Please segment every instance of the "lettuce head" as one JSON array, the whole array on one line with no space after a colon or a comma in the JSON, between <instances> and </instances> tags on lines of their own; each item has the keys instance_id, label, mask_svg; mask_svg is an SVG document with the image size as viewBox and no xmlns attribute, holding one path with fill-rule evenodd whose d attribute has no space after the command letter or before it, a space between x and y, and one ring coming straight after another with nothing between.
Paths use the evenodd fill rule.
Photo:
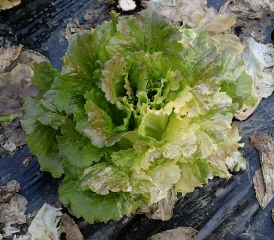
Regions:
<instances>
[{"instance_id":1,"label":"lettuce head","mask_svg":"<svg viewBox=\"0 0 274 240\"><path fill-rule=\"evenodd\" d=\"M242 146L237 128L232 122L235 112L245 104L251 106L257 101L251 95L253 79L245 73L245 66L236 49L229 44L220 46L205 31L194 38L192 30L183 30L165 21L155 13L144 11L136 16L118 16L113 13L111 20L99 25L89 33L85 32L81 33L71 42L63 59L64 65L60 72L46 62L36 65L33 81L40 89L37 97L25 101L22 125L26 132L28 145L33 154L37 155L42 171L49 171L56 178L63 177L59 190L60 199L76 217L83 217L88 222L115 220L131 215L144 205L151 205L166 198L170 189L184 195L207 182L215 176L228 179L233 171L237 171L245 168L245 160L237 149Z\"/></svg>"}]
</instances>

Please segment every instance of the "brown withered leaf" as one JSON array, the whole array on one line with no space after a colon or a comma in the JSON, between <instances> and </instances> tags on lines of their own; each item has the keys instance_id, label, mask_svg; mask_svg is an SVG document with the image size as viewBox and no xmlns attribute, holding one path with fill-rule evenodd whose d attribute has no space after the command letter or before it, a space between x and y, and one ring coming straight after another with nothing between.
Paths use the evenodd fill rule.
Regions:
<instances>
[{"instance_id":1,"label":"brown withered leaf","mask_svg":"<svg viewBox=\"0 0 274 240\"><path fill-rule=\"evenodd\" d=\"M179 227L174 229L165 231L161 233L156 234L149 238L148 240L195 240L197 236L198 231L190 227Z\"/></svg>"},{"instance_id":2,"label":"brown withered leaf","mask_svg":"<svg viewBox=\"0 0 274 240\"><path fill-rule=\"evenodd\" d=\"M176 1L168 0L161 0L157 1L149 0L143 0L142 3L144 7L157 12L168 20L176 25L185 24L189 27L195 30L196 33L202 32L206 30L211 34L216 34L225 32L229 30L236 22L236 16L230 13L218 14L215 8L207 8L207 0L180 0Z\"/></svg>"},{"instance_id":3,"label":"brown withered leaf","mask_svg":"<svg viewBox=\"0 0 274 240\"><path fill-rule=\"evenodd\" d=\"M274 2L272 1L258 0L249 1L251 0L240 0L234 1L236 0L228 0L228 1L224 3L220 10L220 12L224 13L225 12L231 12L236 14L237 16L242 17L246 17L252 19L257 18L261 18L264 10L269 7L273 12L274 10Z\"/></svg>"},{"instance_id":4,"label":"brown withered leaf","mask_svg":"<svg viewBox=\"0 0 274 240\"><path fill-rule=\"evenodd\" d=\"M8 0L3 0L1 1L0 2L0 11L2 10L6 10L14 7L15 6L19 5L21 2L21 0L12 0L14 1Z\"/></svg>"},{"instance_id":5,"label":"brown withered leaf","mask_svg":"<svg viewBox=\"0 0 274 240\"><path fill-rule=\"evenodd\" d=\"M253 146L257 149L259 155L261 166L261 171L256 172L253 180L257 198L259 203L262 208L265 208L274 196L274 139L270 136L265 133L262 133L258 135L254 135L250 136L250 141Z\"/></svg>"},{"instance_id":6,"label":"brown withered leaf","mask_svg":"<svg viewBox=\"0 0 274 240\"><path fill-rule=\"evenodd\" d=\"M144 206L140 209L139 209L137 213L140 214L146 214L147 217L152 219L156 219L160 220L165 221L169 220L173 215L173 212L174 206L177 201L178 200L173 188L171 188L168 192L167 198L165 198L161 200L156 203L149 205L142 205Z\"/></svg>"},{"instance_id":7,"label":"brown withered leaf","mask_svg":"<svg viewBox=\"0 0 274 240\"><path fill-rule=\"evenodd\" d=\"M82 240L84 239L82 234L80 231L78 226L71 217L67 214L63 214L61 218L60 226L59 231L61 233L65 233L66 235L66 240Z\"/></svg>"},{"instance_id":8,"label":"brown withered leaf","mask_svg":"<svg viewBox=\"0 0 274 240\"><path fill-rule=\"evenodd\" d=\"M80 24L78 19L76 18L72 20L71 20L67 25L66 31L65 38L69 41L73 40L79 30L82 31L84 31L91 32L92 30L91 26L86 25L82 25Z\"/></svg>"},{"instance_id":9,"label":"brown withered leaf","mask_svg":"<svg viewBox=\"0 0 274 240\"><path fill-rule=\"evenodd\" d=\"M38 63L44 61L49 61L45 57L38 53L28 50L22 48L22 44L18 46L9 46L0 48L0 158L1 158L8 154L14 154L18 148L18 147L26 144L25 134L21 127L18 118L23 115L21 108L24 102L24 98L27 97L31 98L36 96L38 93L38 88L30 82L33 76L34 63Z\"/></svg>"},{"instance_id":10,"label":"brown withered leaf","mask_svg":"<svg viewBox=\"0 0 274 240\"><path fill-rule=\"evenodd\" d=\"M30 83L33 73L34 63L38 63L44 61L49 61L40 54L29 50L22 49L22 44L17 47L13 46L4 47L0 48L0 123L8 122L19 116L22 113L20 108L22 107L24 97L34 97L38 94L38 90L35 85Z\"/></svg>"},{"instance_id":11,"label":"brown withered leaf","mask_svg":"<svg viewBox=\"0 0 274 240\"><path fill-rule=\"evenodd\" d=\"M256 0L252 1L246 0L227 0L220 9L220 13L224 14L225 13L235 14L237 17L237 22L234 27L234 31L239 35L246 37L251 36L259 42L264 42L266 35L266 30L268 26L272 26L273 22L272 21L272 17L268 17L273 14L274 8L274 2L272 1Z\"/></svg>"},{"instance_id":12,"label":"brown withered leaf","mask_svg":"<svg viewBox=\"0 0 274 240\"><path fill-rule=\"evenodd\" d=\"M0 204L9 202L11 198L14 194L20 190L20 184L15 180L11 180L13 181L8 182L6 186L0 186Z\"/></svg>"},{"instance_id":13,"label":"brown withered leaf","mask_svg":"<svg viewBox=\"0 0 274 240\"><path fill-rule=\"evenodd\" d=\"M17 59L20 54L21 51L23 46L22 45L16 46L10 46L10 45L5 48L6 47L1 47L0 50L0 73L3 73L7 67L11 65L11 63Z\"/></svg>"},{"instance_id":14,"label":"brown withered leaf","mask_svg":"<svg viewBox=\"0 0 274 240\"><path fill-rule=\"evenodd\" d=\"M11 236L12 234L20 232L21 228L22 225L26 224L27 220L27 216L25 215L26 207L28 203L27 199L23 196L17 193L20 189L20 185L17 181L13 180L12 180L5 186L1 186L0 189L0 224L3 224L3 236L6 237Z\"/></svg>"}]
</instances>

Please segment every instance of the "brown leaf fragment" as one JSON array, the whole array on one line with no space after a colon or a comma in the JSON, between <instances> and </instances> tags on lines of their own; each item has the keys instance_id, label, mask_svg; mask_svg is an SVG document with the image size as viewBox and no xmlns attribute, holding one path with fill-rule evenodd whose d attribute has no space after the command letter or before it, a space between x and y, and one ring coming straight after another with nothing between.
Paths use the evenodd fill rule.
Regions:
<instances>
[{"instance_id":1,"label":"brown leaf fragment","mask_svg":"<svg viewBox=\"0 0 274 240\"><path fill-rule=\"evenodd\" d=\"M78 19L76 18L75 18L67 24L66 32L65 37L68 41L70 41L74 39L77 34L78 30L83 31L91 32L92 30L92 28L90 26L86 25L82 25L80 24Z\"/></svg>"},{"instance_id":2,"label":"brown leaf fragment","mask_svg":"<svg viewBox=\"0 0 274 240\"><path fill-rule=\"evenodd\" d=\"M66 235L66 240L82 240L84 239L82 234L80 231L78 226L71 217L67 214L63 214L61 218L60 226L59 231L61 233L65 233Z\"/></svg>"},{"instance_id":3,"label":"brown leaf fragment","mask_svg":"<svg viewBox=\"0 0 274 240\"><path fill-rule=\"evenodd\" d=\"M221 13L228 12L232 12L236 14L240 17L247 17L251 19L257 18L261 18L262 17L262 13L264 9L269 8L273 11L274 11L274 2L272 1L258 0L249 1L251 0L229 0L225 3L224 3L220 10Z\"/></svg>"},{"instance_id":4,"label":"brown leaf fragment","mask_svg":"<svg viewBox=\"0 0 274 240\"><path fill-rule=\"evenodd\" d=\"M18 148L26 144L26 138L25 133L21 127L20 123L18 119L14 120L14 121L4 125L5 126L0 126L0 158L4 157L6 155L13 155Z\"/></svg>"},{"instance_id":5,"label":"brown leaf fragment","mask_svg":"<svg viewBox=\"0 0 274 240\"><path fill-rule=\"evenodd\" d=\"M0 189L0 204L9 202L11 198L14 194L20 190L20 184L15 180L11 180L13 181L8 182L6 186L1 186Z\"/></svg>"},{"instance_id":6,"label":"brown leaf fragment","mask_svg":"<svg viewBox=\"0 0 274 240\"><path fill-rule=\"evenodd\" d=\"M261 207L265 208L270 201L271 201L274 196L274 139L270 136L265 133L262 133L258 135L254 135L250 136L250 141L253 146L257 149L259 155L261 166L261 171L256 172L253 180L257 198Z\"/></svg>"},{"instance_id":7,"label":"brown leaf fragment","mask_svg":"<svg viewBox=\"0 0 274 240\"><path fill-rule=\"evenodd\" d=\"M19 64L24 64L28 66L32 69L34 68L34 63L39 63L45 61L49 61L46 57L39 53L35 51L27 49L22 49L19 55L16 60L15 60L8 66L6 70L9 71L10 71L14 68Z\"/></svg>"},{"instance_id":8,"label":"brown leaf fragment","mask_svg":"<svg viewBox=\"0 0 274 240\"><path fill-rule=\"evenodd\" d=\"M273 207L271 215L273 223L274 221L274 209Z\"/></svg>"},{"instance_id":9,"label":"brown leaf fragment","mask_svg":"<svg viewBox=\"0 0 274 240\"><path fill-rule=\"evenodd\" d=\"M23 46L22 45L16 46L10 46L10 45L5 48L3 47L0 48L0 73L3 73L8 66L10 66L11 63L17 59L21 51Z\"/></svg>"},{"instance_id":10,"label":"brown leaf fragment","mask_svg":"<svg viewBox=\"0 0 274 240\"><path fill-rule=\"evenodd\" d=\"M2 0L4 1L0 2L0 11L2 10L6 10L14 7L15 6L19 5L21 2L21 0L12 0L14 1L8 0Z\"/></svg>"},{"instance_id":11,"label":"brown leaf fragment","mask_svg":"<svg viewBox=\"0 0 274 240\"><path fill-rule=\"evenodd\" d=\"M198 231L190 227L179 227L174 229L165 231L152 236L147 240L195 240L197 236Z\"/></svg>"},{"instance_id":12,"label":"brown leaf fragment","mask_svg":"<svg viewBox=\"0 0 274 240\"><path fill-rule=\"evenodd\" d=\"M244 37L251 36L255 39L260 42L264 42L267 35L265 31L267 27L273 24L271 16L274 10L274 2L272 1L256 0L252 1L248 0L229 0L224 3L219 12L222 14L228 13L237 15L237 22L234 27L234 31L237 35L241 35Z\"/></svg>"},{"instance_id":13,"label":"brown leaf fragment","mask_svg":"<svg viewBox=\"0 0 274 240\"><path fill-rule=\"evenodd\" d=\"M180 0L176 1L168 0L160 0L156 1L150 0L143 0L142 3L144 7L157 12L168 20L176 25L179 25L183 23L190 28L194 29L195 32L198 33L206 31L213 35L225 32L229 30L236 22L236 16L230 13L218 14L215 8L207 8L207 0Z\"/></svg>"},{"instance_id":14,"label":"brown leaf fragment","mask_svg":"<svg viewBox=\"0 0 274 240\"><path fill-rule=\"evenodd\" d=\"M266 188L264 182L263 175L261 169L260 169L256 171L254 176L253 178L254 190L255 188L256 198L257 198L260 205L265 207L265 204L263 200L266 193Z\"/></svg>"},{"instance_id":15,"label":"brown leaf fragment","mask_svg":"<svg viewBox=\"0 0 274 240\"><path fill-rule=\"evenodd\" d=\"M140 214L146 214L148 218L162 220L162 221L166 221L170 219L173 215L173 212L174 206L177 201L178 200L173 188L168 191L168 193L167 198L165 198L161 200L156 203L149 205L143 205L142 209L139 209L137 213Z\"/></svg>"},{"instance_id":16,"label":"brown leaf fragment","mask_svg":"<svg viewBox=\"0 0 274 240\"><path fill-rule=\"evenodd\" d=\"M17 181L13 180L6 185L8 186L1 186L0 189L0 224L4 225L3 229L4 233L4 237L11 236L12 234L20 232L21 228L22 225L26 224L27 220L27 218L25 214L26 208L26 206L28 203L27 199L23 196L17 193L20 189L20 185Z\"/></svg>"},{"instance_id":17,"label":"brown leaf fragment","mask_svg":"<svg viewBox=\"0 0 274 240\"><path fill-rule=\"evenodd\" d=\"M99 9L88 9L85 14L84 17L85 20L90 22L94 22L95 21L99 18L99 14L97 13L99 13Z\"/></svg>"},{"instance_id":18,"label":"brown leaf fragment","mask_svg":"<svg viewBox=\"0 0 274 240\"><path fill-rule=\"evenodd\" d=\"M35 97L38 93L38 89L35 85L30 82L33 76L33 70L35 62L49 61L40 54L32 51L22 49L22 44L17 47L13 46L9 46L6 48L0 48L0 124L4 124L13 120L21 116L22 114L21 108L24 102L24 97Z\"/></svg>"},{"instance_id":19,"label":"brown leaf fragment","mask_svg":"<svg viewBox=\"0 0 274 240\"><path fill-rule=\"evenodd\" d=\"M157 1L147 0L143 0L142 5L146 8L150 9L155 10L161 15L167 18L167 19L175 24L179 24L183 22L190 28L194 28L198 26L200 21L205 17L207 8L206 5L207 1L205 0L191 0L193 1L185 0L172 1L166 0Z\"/></svg>"}]
</instances>

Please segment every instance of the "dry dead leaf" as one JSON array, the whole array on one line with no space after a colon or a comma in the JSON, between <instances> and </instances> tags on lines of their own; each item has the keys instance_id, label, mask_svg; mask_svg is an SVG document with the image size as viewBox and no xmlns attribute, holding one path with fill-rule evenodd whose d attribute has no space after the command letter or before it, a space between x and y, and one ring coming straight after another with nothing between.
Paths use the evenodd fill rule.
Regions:
<instances>
[{"instance_id":1,"label":"dry dead leaf","mask_svg":"<svg viewBox=\"0 0 274 240\"><path fill-rule=\"evenodd\" d=\"M235 118L241 121L243 121L250 117L255 110L258 106L261 101L262 98L258 98L257 102L256 103L253 107L248 106L245 104L243 105L241 109L237 110L235 114Z\"/></svg>"},{"instance_id":2,"label":"dry dead leaf","mask_svg":"<svg viewBox=\"0 0 274 240\"><path fill-rule=\"evenodd\" d=\"M21 226L27 222L27 216L25 215L26 207L28 203L27 199L23 196L17 193L20 189L20 185L17 181L13 180L6 185L8 186L1 186L0 189L0 223L4 225L3 232L4 230L4 237L11 236L12 234L20 232L20 230Z\"/></svg>"},{"instance_id":3,"label":"dry dead leaf","mask_svg":"<svg viewBox=\"0 0 274 240\"><path fill-rule=\"evenodd\" d=\"M205 0L193 0L195 1L183 0L176 1L162 0L157 1L149 0L143 0L142 5L146 8L150 9L155 10L161 15L165 17L170 21L176 24L179 24L183 22L188 26L192 28L197 27L199 23L204 17L206 13L207 7L206 8L207 1Z\"/></svg>"},{"instance_id":4,"label":"dry dead leaf","mask_svg":"<svg viewBox=\"0 0 274 240\"><path fill-rule=\"evenodd\" d=\"M156 234L149 238L149 240L195 240L198 232L194 229L189 227L179 227L174 229L165 231L161 233Z\"/></svg>"},{"instance_id":5,"label":"dry dead leaf","mask_svg":"<svg viewBox=\"0 0 274 240\"><path fill-rule=\"evenodd\" d=\"M71 41L76 35L78 30L84 31L91 32L92 30L91 26L86 25L82 25L80 24L78 19L76 18L74 19L67 24L66 32L65 37L68 41Z\"/></svg>"},{"instance_id":6,"label":"dry dead leaf","mask_svg":"<svg viewBox=\"0 0 274 240\"><path fill-rule=\"evenodd\" d=\"M57 226L60 220L60 216L63 214L58 209L49 205L49 204L45 203L42 207L37 213L30 225L28 231L28 232L31 236L31 240L58 240L59 238L58 228Z\"/></svg>"},{"instance_id":7,"label":"dry dead leaf","mask_svg":"<svg viewBox=\"0 0 274 240\"><path fill-rule=\"evenodd\" d=\"M196 33L207 31L211 34L216 34L228 31L236 22L236 15L228 13L222 14L218 14L215 8L207 8L207 0L180 0L176 1L168 0L160 0L156 1L150 0L147 1L143 0L142 4L146 8L153 10L157 12L164 17L174 24L179 25L182 23L195 30Z\"/></svg>"},{"instance_id":8,"label":"dry dead leaf","mask_svg":"<svg viewBox=\"0 0 274 240\"><path fill-rule=\"evenodd\" d=\"M61 218L60 226L59 231L61 233L65 233L66 235L66 240L82 240L84 239L82 234L80 231L78 226L74 221L68 214L63 214Z\"/></svg>"},{"instance_id":9,"label":"dry dead leaf","mask_svg":"<svg viewBox=\"0 0 274 240\"><path fill-rule=\"evenodd\" d=\"M262 12L263 12L265 8L269 7L273 12L274 10L274 2L272 1L258 0L249 1L251 0L229 0L221 7L220 12L222 13L226 12L230 12L234 13L239 16L243 17L247 17L251 19L257 18L261 18L262 16Z\"/></svg>"},{"instance_id":10,"label":"dry dead leaf","mask_svg":"<svg viewBox=\"0 0 274 240\"><path fill-rule=\"evenodd\" d=\"M225 13L235 14L237 17L237 22L234 29L237 34L241 34L246 37L247 36L251 36L255 39L260 42L264 42L266 34L265 30L266 30L267 26L272 26L273 24L271 15L273 14L274 8L274 1L256 0L252 1L248 0L229 0L220 8L220 13L224 14Z\"/></svg>"},{"instance_id":11,"label":"dry dead leaf","mask_svg":"<svg viewBox=\"0 0 274 240\"><path fill-rule=\"evenodd\" d=\"M6 10L18 5L21 3L21 0L12 0L14 1L6 0L0 0L0 11L2 10Z\"/></svg>"},{"instance_id":12,"label":"dry dead leaf","mask_svg":"<svg viewBox=\"0 0 274 240\"><path fill-rule=\"evenodd\" d=\"M22 114L21 108L24 102L24 97L35 97L38 93L38 88L30 82L32 78L33 74L34 63L38 63L44 61L48 61L45 57L40 54L33 51L22 49L22 45L17 46L0 47L0 156L1 158L8 154L14 154L18 147L26 144L25 134L20 125L18 119Z\"/></svg>"},{"instance_id":13,"label":"dry dead leaf","mask_svg":"<svg viewBox=\"0 0 274 240\"><path fill-rule=\"evenodd\" d=\"M163 221L167 221L168 220L173 216L173 212L174 206L178 199L174 191L174 189L170 189L168 192L167 198L165 198L161 200L156 203L149 205L143 205L142 209L141 209L136 213L142 214L146 214L148 218L154 219L158 219Z\"/></svg>"},{"instance_id":14,"label":"dry dead leaf","mask_svg":"<svg viewBox=\"0 0 274 240\"><path fill-rule=\"evenodd\" d=\"M250 136L250 140L252 145L257 149L260 159L261 167L261 171L256 172L253 180L257 198L259 203L262 208L265 208L270 201L271 201L274 196L274 139L270 136L265 133L262 133L258 135L254 135Z\"/></svg>"},{"instance_id":15,"label":"dry dead leaf","mask_svg":"<svg viewBox=\"0 0 274 240\"><path fill-rule=\"evenodd\" d=\"M10 46L10 45L5 48L3 47L0 48L0 73L3 73L7 67L11 65L11 63L17 59L20 54L21 51L23 46L22 45L16 46Z\"/></svg>"},{"instance_id":16,"label":"dry dead leaf","mask_svg":"<svg viewBox=\"0 0 274 240\"><path fill-rule=\"evenodd\" d=\"M99 9L88 9L85 14L84 17L85 20L91 22L97 21L96 20L98 17L99 19Z\"/></svg>"},{"instance_id":17,"label":"dry dead leaf","mask_svg":"<svg viewBox=\"0 0 274 240\"><path fill-rule=\"evenodd\" d=\"M19 47L9 46L6 48L0 48L0 123L4 123L9 122L23 114L22 113L21 108L24 101L24 97L35 97L38 93L38 88L34 84L30 83L30 81L33 75L33 66L34 62L38 62L47 61L47 59L41 55L37 53L26 50L22 50L22 45L17 46Z\"/></svg>"},{"instance_id":18,"label":"dry dead leaf","mask_svg":"<svg viewBox=\"0 0 274 240\"><path fill-rule=\"evenodd\" d=\"M1 186L0 189L0 204L9 202L11 198L14 194L20 190L20 184L15 180L11 180L13 181L8 182L6 186Z\"/></svg>"}]
</instances>

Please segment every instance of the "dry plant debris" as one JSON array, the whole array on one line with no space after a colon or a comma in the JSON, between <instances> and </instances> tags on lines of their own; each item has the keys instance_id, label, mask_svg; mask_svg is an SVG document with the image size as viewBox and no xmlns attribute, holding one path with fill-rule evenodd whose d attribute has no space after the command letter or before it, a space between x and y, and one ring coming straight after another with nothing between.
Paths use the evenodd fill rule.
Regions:
<instances>
[{"instance_id":1,"label":"dry plant debris","mask_svg":"<svg viewBox=\"0 0 274 240\"><path fill-rule=\"evenodd\" d=\"M254 187L256 192L256 196L261 207L265 208L272 199L274 195L274 139L270 136L265 133L260 133L262 134L250 136L250 140L252 145L257 149L260 159L261 166L261 170L258 170L255 174L254 179L253 177Z\"/></svg>"},{"instance_id":2,"label":"dry plant debris","mask_svg":"<svg viewBox=\"0 0 274 240\"><path fill-rule=\"evenodd\" d=\"M84 238L81 232L80 231L78 226L71 217L67 214L63 214L61 218L60 224L59 233L65 233L66 235L66 240L83 240Z\"/></svg>"},{"instance_id":3,"label":"dry plant debris","mask_svg":"<svg viewBox=\"0 0 274 240\"><path fill-rule=\"evenodd\" d=\"M38 53L28 50L23 49L23 45L15 46L8 45L7 47L0 47L0 156L1 158L8 154L13 155L19 147L26 144L25 138L25 134L20 125L19 117L23 116L21 108L24 102L25 97L31 98L36 96L38 93L38 88L30 82L32 81L34 64L44 61L48 61L45 57Z\"/></svg>"},{"instance_id":4,"label":"dry plant debris","mask_svg":"<svg viewBox=\"0 0 274 240\"><path fill-rule=\"evenodd\" d=\"M2 10L6 10L14 7L15 6L19 5L21 2L21 0L0 0L0 11Z\"/></svg>"},{"instance_id":5,"label":"dry plant debris","mask_svg":"<svg viewBox=\"0 0 274 240\"><path fill-rule=\"evenodd\" d=\"M28 232L31 236L33 240L47 240L49 239L54 240L58 240L59 238L59 234L57 225L59 222L62 214L59 209L53 207L48 204L45 203L42 207L38 212L29 227Z\"/></svg>"},{"instance_id":6,"label":"dry plant debris","mask_svg":"<svg viewBox=\"0 0 274 240\"><path fill-rule=\"evenodd\" d=\"M15 233L19 233L20 231L20 227L27 223L27 216L25 215L26 207L28 203L27 199L23 196L17 193L20 189L20 185L17 181L13 180L9 182L8 182L6 186L1 186L0 189L0 223L3 224L3 237L7 237L10 236Z\"/></svg>"},{"instance_id":7,"label":"dry plant debris","mask_svg":"<svg viewBox=\"0 0 274 240\"><path fill-rule=\"evenodd\" d=\"M190 227L179 227L174 229L165 231L161 233L156 234L149 238L149 240L195 240L198 232L194 229Z\"/></svg>"},{"instance_id":8,"label":"dry plant debris","mask_svg":"<svg viewBox=\"0 0 274 240\"><path fill-rule=\"evenodd\" d=\"M167 198L161 200L149 206L147 205L143 205L143 207L136 213L145 214L146 214L148 218L155 219L159 219L163 221L166 221L172 218L173 214L173 210L175 205L177 201L178 200L173 188L171 188L168 192L168 194Z\"/></svg>"}]
</instances>

